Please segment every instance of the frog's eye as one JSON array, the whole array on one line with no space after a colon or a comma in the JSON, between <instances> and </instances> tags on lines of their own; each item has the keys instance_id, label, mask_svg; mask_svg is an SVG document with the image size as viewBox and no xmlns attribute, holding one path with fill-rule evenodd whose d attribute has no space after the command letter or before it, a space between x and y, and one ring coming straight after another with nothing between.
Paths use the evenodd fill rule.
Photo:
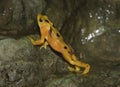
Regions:
<instances>
[{"instance_id":1,"label":"frog's eye","mask_svg":"<svg viewBox=\"0 0 120 87\"><path fill-rule=\"evenodd\" d=\"M39 22L43 22L43 21L40 17Z\"/></svg>"},{"instance_id":2,"label":"frog's eye","mask_svg":"<svg viewBox=\"0 0 120 87\"><path fill-rule=\"evenodd\" d=\"M46 19L45 22L49 23L48 19L47 21Z\"/></svg>"}]
</instances>

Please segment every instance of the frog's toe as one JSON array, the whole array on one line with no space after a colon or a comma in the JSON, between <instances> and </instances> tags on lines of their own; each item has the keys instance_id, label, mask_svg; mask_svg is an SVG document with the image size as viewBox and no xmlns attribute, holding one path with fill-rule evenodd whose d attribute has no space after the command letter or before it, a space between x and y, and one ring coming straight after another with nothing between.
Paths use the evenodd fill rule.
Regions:
<instances>
[{"instance_id":1,"label":"frog's toe","mask_svg":"<svg viewBox=\"0 0 120 87\"><path fill-rule=\"evenodd\" d=\"M68 66L68 70L72 72L76 71L75 70L75 68L70 66Z\"/></svg>"},{"instance_id":2,"label":"frog's toe","mask_svg":"<svg viewBox=\"0 0 120 87\"><path fill-rule=\"evenodd\" d=\"M76 66L75 67L75 72L80 72L80 67Z\"/></svg>"},{"instance_id":3,"label":"frog's toe","mask_svg":"<svg viewBox=\"0 0 120 87\"><path fill-rule=\"evenodd\" d=\"M28 37L32 43L33 45L34 43L34 41L32 37L28 36Z\"/></svg>"},{"instance_id":4,"label":"frog's toe","mask_svg":"<svg viewBox=\"0 0 120 87\"><path fill-rule=\"evenodd\" d=\"M46 42L42 45L41 45L40 49L45 48L46 50L48 43Z\"/></svg>"}]
</instances>

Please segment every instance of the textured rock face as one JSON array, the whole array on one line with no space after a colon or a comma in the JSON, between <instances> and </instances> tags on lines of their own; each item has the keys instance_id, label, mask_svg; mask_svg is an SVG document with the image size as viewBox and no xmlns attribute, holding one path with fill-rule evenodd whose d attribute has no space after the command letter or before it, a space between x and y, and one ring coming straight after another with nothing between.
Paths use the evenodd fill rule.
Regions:
<instances>
[{"instance_id":1,"label":"textured rock face","mask_svg":"<svg viewBox=\"0 0 120 87\"><path fill-rule=\"evenodd\" d=\"M65 63L61 63L62 61L63 60L59 60L59 56L57 56L54 52L53 53L49 47L45 50L46 49L41 49L37 47L37 49L32 45L28 39L29 38L24 38L15 40L15 39L8 38L0 41L0 86L4 87L5 86L9 86L16 87L16 84L19 87L23 86L24 87L30 87L28 86L34 87L36 85L41 84L38 87L40 86L43 87L42 84L43 84L42 81L43 80L49 77L49 75L56 72L56 71L59 72L65 71L63 67L58 65L61 64L65 67L65 66L67 67ZM59 67L58 71L57 68L57 67ZM57 63L59 64L56 64Z\"/></svg>"},{"instance_id":2,"label":"textured rock face","mask_svg":"<svg viewBox=\"0 0 120 87\"><path fill-rule=\"evenodd\" d=\"M118 0L8 0L1 0L0 3L0 87L59 87L94 87L92 86L99 87L119 87L120 85L120 45L119 47L120 41L120 1ZM33 46L27 36L32 34L35 39L39 38L39 29L36 20L36 15L39 13L46 14L54 24L59 31L60 31L63 36L65 40L71 47L80 60L84 61L90 64L91 68L90 72L87 76L83 76L79 73L70 73L67 69L68 64L65 62L60 54L54 51L48 46L47 49L42 49L38 46Z\"/></svg>"},{"instance_id":3,"label":"textured rock face","mask_svg":"<svg viewBox=\"0 0 120 87\"><path fill-rule=\"evenodd\" d=\"M0 7L1 8L0 11L0 33L1 35L18 37L19 36L28 34L34 32L30 30L33 30L36 26L36 19L35 21L37 13L41 13L42 10L45 6L46 5L44 0L30 0L32 1L26 0L9 0L11 1L5 0L1 0Z\"/></svg>"},{"instance_id":4,"label":"textured rock face","mask_svg":"<svg viewBox=\"0 0 120 87\"><path fill-rule=\"evenodd\" d=\"M98 2L93 0L91 1L89 1L83 5L79 6L78 7L77 9L73 10L71 15L65 23L62 29L61 30L62 34L65 36L65 40L72 45L72 46L77 54L83 53L85 56L89 58L90 56L95 59L101 59L111 61L120 61L120 45L119 47L120 41L120 20L120 16L117 15L120 14L118 10L117 10L120 5L120 2L118 1L105 1L107 2L101 1ZM92 4L95 3L95 5ZM67 30L67 34L66 32ZM76 34L73 34L74 33Z\"/></svg>"}]
</instances>

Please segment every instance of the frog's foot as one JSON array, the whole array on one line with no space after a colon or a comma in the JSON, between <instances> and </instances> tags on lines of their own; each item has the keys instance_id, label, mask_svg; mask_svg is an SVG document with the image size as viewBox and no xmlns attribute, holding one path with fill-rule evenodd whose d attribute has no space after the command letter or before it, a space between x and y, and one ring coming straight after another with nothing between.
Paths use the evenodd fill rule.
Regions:
<instances>
[{"instance_id":1,"label":"frog's foot","mask_svg":"<svg viewBox=\"0 0 120 87\"><path fill-rule=\"evenodd\" d=\"M75 68L70 66L68 66L68 70L72 72L76 71L75 70Z\"/></svg>"},{"instance_id":2,"label":"frog's foot","mask_svg":"<svg viewBox=\"0 0 120 87\"><path fill-rule=\"evenodd\" d=\"M80 67L76 66L75 67L69 66L68 65L68 70L72 72L79 72L80 71Z\"/></svg>"},{"instance_id":3,"label":"frog's foot","mask_svg":"<svg viewBox=\"0 0 120 87\"><path fill-rule=\"evenodd\" d=\"M79 72L80 71L80 67L76 66L75 67L75 72Z\"/></svg>"},{"instance_id":4,"label":"frog's foot","mask_svg":"<svg viewBox=\"0 0 120 87\"><path fill-rule=\"evenodd\" d=\"M45 48L45 50L48 44L49 43L45 41L44 44L41 45L40 49Z\"/></svg>"},{"instance_id":5,"label":"frog's foot","mask_svg":"<svg viewBox=\"0 0 120 87\"><path fill-rule=\"evenodd\" d=\"M34 46L35 42L35 41L32 37L28 36L28 37Z\"/></svg>"}]
</instances>

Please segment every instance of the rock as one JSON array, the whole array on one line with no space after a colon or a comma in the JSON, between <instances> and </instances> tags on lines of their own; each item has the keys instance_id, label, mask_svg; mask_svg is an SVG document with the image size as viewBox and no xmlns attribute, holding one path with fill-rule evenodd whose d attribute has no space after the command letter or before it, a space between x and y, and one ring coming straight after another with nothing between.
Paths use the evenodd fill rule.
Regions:
<instances>
[{"instance_id":1,"label":"rock","mask_svg":"<svg viewBox=\"0 0 120 87\"><path fill-rule=\"evenodd\" d=\"M37 50L33 49L33 47L28 47L31 45L26 41L28 41L27 38L22 39L18 40L13 39L9 38L7 39L1 40L0 43L0 72L1 76L0 80L3 81L0 85L2 86L7 85L5 86L10 85L13 87L16 87L17 84L19 87L22 85L26 86L24 85L30 84L30 83L34 78L35 82L31 82L35 84L36 84L36 81L40 81L41 80L36 77L38 75L39 69L41 67L37 66L38 63L34 61L36 61L34 57L39 58L33 54L37 54L36 55L38 54ZM33 79L30 79L31 78Z\"/></svg>"},{"instance_id":2,"label":"rock","mask_svg":"<svg viewBox=\"0 0 120 87\"><path fill-rule=\"evenodd\" d=\"M26 36L25 38L17 39L8 38L1 40L0 41L0 77L1 75L0 82L0 86L9 85L13 86L11 87L17 87L14 85L17 85L19 87L23 86L36 85L40 84L41 87L44 84L40 82L43 80L47 80L45 79L49 77L48 73L49 74L52 74L56 72L64 72L65 68L67 65L61 58L60 60L60 56L56 55L56 53L50 50L52 49L48 47L47 49L40 49L40 47L34 46L32 44L28 38ZM59 69L55 69L58 67L59 67ZM55 63L57 62L58 64Z\"/></svg>"},{"instance_id":3,"label":"rock","mask_svg":"<svg viewBox=\"0 0 120 87\"><path fill-rule=\"evenodd\" d=\"M45 87L57 87L55 86L60 87L79 87L78 81L76 81L76 77L73 75L70 74L68 75L57 77L54 76L49 79L45 82Z\"/></svg>"},{"instance_id":4,"label":"rock","mask_svg":"<svg viewBox=\"0 0 120 87\"><path fill-rule=\"evenodd\" d=\"M40 14L42 10L45 6L45 2L46 1L42 0L37 1L39 0L33 1L35 0L31 1L25 0L26 1L22 0L11 0L9 1L5 0L1 0L0 3L0 20L1 18L0 23L0 35L9 36L13 37L14 36L16 38L21 36L22 35L27 35L31 33L34 33L35 32L34 28L36 28L36 16L39 12Z\"/></svg>"}]
</instances>

